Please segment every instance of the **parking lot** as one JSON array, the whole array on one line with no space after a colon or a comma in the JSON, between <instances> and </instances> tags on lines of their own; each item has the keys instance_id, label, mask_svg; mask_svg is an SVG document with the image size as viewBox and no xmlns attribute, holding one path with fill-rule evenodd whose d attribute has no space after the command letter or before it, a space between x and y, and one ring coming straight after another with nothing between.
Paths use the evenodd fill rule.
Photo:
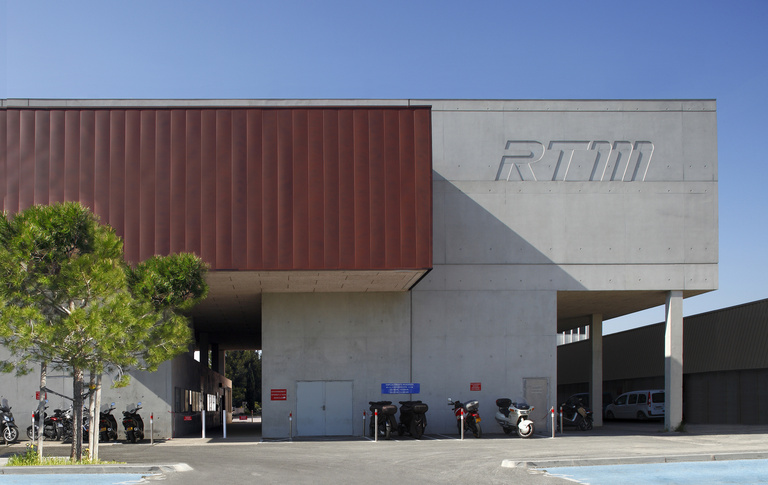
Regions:
<instances>
[{"instance_id":1,"label":"parking lot","mask_svg":"<svg viewBox=\"0 0 768 485\"><path fill-rule=\"evenodd\" d=\"M443 483L501 483L564 484L565 479L545 475L541 468L558 466L656 463L671 461L705 461L744 458L768 458L768 427L720 426L689 426L686 433L664 433L659 423L615 422L589 432L572 431L555 438L539 436L525 440L486 430L483 439L468 438L461 442L458 436L427 434L425 439L415 440L405 437L387 441L374 442L362 437L344 438L314 438L287 440L261 440L259 423L234 423L228 427L228 439L221 438L221 433L209 433L207 438L182 438L150 444L146 441L138 444L119 443L100 446L101 458L136 464L164 464L187 463L193 471L170 473L165 478L168 483L200 484L221 483L227 480L256 480L260 483L396 483L400 482ZM67 455L69 446L48 444L46 454ZM23 449L23 443L5 448L4 456Z\"/></svg>"}]
</instances>

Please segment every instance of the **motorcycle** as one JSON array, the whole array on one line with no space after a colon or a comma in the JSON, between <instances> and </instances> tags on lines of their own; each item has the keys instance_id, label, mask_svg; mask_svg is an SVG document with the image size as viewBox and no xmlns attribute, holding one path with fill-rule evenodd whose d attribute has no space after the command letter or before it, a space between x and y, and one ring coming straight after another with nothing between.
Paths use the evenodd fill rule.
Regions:
<instances>
[{"instance_id":1,"label":"motorcycle","mask_svg":"<svg viewBox=\"0 0 768 485\"><path fill-rule=\"evenodd\" d=\"M579 400L575 399L570 399L561 405L562 417L563 426L569 426L576 427L578 430L585 431L593 429L593 415L592 411L584 407L583 403ZM560 431L560 424L558 421L558 431Z\"/></svg>"},{"instance_id":2,"label":"motorcycle","mask_svg":"<svg viewBox=\"0 0 768 485\"><path fill-rule=\"evenodd\" d=\"M370 401L369 404L370 405L369 409L372 413L369 428L370 436L374 436L376 432L380 438L389 439L392 431L397 429L397 423L394 415L397 413L397 407L390 402L392 401ZM375 426L376 418L374 417L374 413L378 413L378 428L376 431Z\"/></svg>"},{"instance_id":3,"label":"motorcycle","mask_svg":"<svg viewBox=\"0 0 768 485\"><path fill-rule=\"evenodd\" d=\"M60 435L62 441L71 441L73 437L74 419L73 413L73 408L70 408L60 414L60 420L62 427ZM82 438L83 442L87 442L89 438L89 413L88 409L84 407L83 410L83 422L81 427L82 431ZM55 410L56 414L60 412L60 410Z\"/></svg>"},{"instance_id":4,"label":"motorcycle","mask_svg":"<svg viewBox=\"0 0 768 485\"><path fill-rule=\"evenodd\" d=\"M44 412L49 407L45 406L43 409L43 439L61 440L64 434L64 413L59 409L55 409L53 417ZM37 440L39 433L39 415L40 411L38 408L33 414L33 425L28 426L26 432L27 435L30 440Z\"/></svg>"},{"instance_id":5,"label":"motorcycle","mask_svg":"<svg viewBox=\"0 0 768 485\"><path fill-rule=\"evenodd\" d=\"M144 438L144 424L142 419L138 412L141 408L141 401L135 405L133 404L129 404L123 414L123 418L122 422L126 432L126 439L132 443L136 443Z\"/></svg>"},{"instance_id":6,"label":"motorcycle","mask_svg":"<svg viewBox=\"0 0 768 485\"><path fill-rule=\"evenodd\" d=\"M528 438L532 436L534 432L534 424L530 417L530 413L535 409L523 400L519 400L515 402L507 398L501 398L496 400L498 411L495 416L495 420L502 428L505 434L510 435L515 429L521 438Z\"/></svg>"},{"instance_id":7,"label":"motorcycle","mask_svg":"<svg viewBox=\"0 0 768 485\"><path fill-rule=\"evenodd\" d=\"M115 408L115 404L113 401L112 403L103 405L100 412L99 425L99 440L105 442L112 440L117 440L118 436L118 427L116 419L112 414L112 412Z\"/></svg>"},{"instance_id":8,"label":"motorcycle","mask_svg":"<svg viewBox=\"0 0 768 485\"><path fill-rule=\"evenodd\" d=\"M426 413L428 409L428 405L419 401L400 401L400 422L397 429L399 436L403 436L407 432L416 439L420 439L427 424Z\"/></svg>"},{"instance_id":9,"label":"motorcycle","mask_svg":"<svg viewBox=\"0 0 768 485\"><path fill-rule=\"evenodd\" d=\"M3 399L0 408L0 427L2 427L2 435L4 440L7 444L15 442L18 438L18 428L15 423L13 415L6 399Z\"/></svg>"},{"instance_id":10,"label":"motorcycle","mask_svg":"<svg viewBox=\"0 0 768 485\"><path fill-rule=\"evenodd\" d=\"M457 420L457 427L460 435L462 432L462 416L463 418L463 430L471 432L475 438L481 438L482 434L481 426L480 425L481 419L478 412L479 402L475 400L464 403L457 401L453 401L450 397L448 400L448 405L454 406L454 414Z\"/></svg>"}]
</instances>

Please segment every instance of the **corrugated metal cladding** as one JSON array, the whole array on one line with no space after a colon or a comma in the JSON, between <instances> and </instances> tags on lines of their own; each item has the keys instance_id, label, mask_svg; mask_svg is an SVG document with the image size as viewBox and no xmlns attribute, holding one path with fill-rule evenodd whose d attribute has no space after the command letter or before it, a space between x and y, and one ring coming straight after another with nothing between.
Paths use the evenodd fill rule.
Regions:
<instances>
[{"instance_id":1,"label":"corrugated metal cladding","mask_svg":"<svg viewBox=\"0 0 768 485\"><path fill-rule=\"evenodd\" d=\"M429 107L323 108L37 109L9 109L0 111L0 197L3 209L14 213L31 205L76 200L90 207L124 238L126 259L134 263L156 254L185 251L196 252L215 269L271 270L388 269L426 269L432 265L431 111Z\"/></svg>"}]
</instances>

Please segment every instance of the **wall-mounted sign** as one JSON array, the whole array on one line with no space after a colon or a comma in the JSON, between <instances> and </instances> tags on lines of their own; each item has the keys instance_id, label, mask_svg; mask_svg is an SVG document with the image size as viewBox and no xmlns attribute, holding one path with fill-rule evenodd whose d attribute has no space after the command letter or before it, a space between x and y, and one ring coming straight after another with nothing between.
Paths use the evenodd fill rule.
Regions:
<instances>
[{"instance_id":1,"label":"wall-mounted sign","mask_svg":"<svg viewBox=\"0 0 768 485\"><path fill-rule=\"evenodd\" d=\"M271 400L275 401L276 400L287 400L287 389L271 389Z\"/></svg>"},{"instance_id":2,"label":"wall-mounted sign","mask_svg":"<svg viewBox=\"0 0 768 485\"><path fill-rule=\"evenodd\" d=\"M183 416L183 421L192 421L192 416L190 415L186 415L188 416Z\"/></svg>"},{"instance_id":3,"label":"wall-mounted sign","mask_svg":"<svg viewBox=\"0 0 768 485\"><path fill-rule=\"evenodd\" d=\"M420 383L381 383L381 394L416 394L420 393Z\"/></svg>"},{"instance_id":4,"label":"wall-mounted sign","mask_svg":"<svg viewBox=\"0 0 768 485\"><path fill-rule=\"evenodd\" d=\"M481 383L479 382L472 382L474 383L470 383L470 391L481 391Z\"/></svg>"}]
</instances>

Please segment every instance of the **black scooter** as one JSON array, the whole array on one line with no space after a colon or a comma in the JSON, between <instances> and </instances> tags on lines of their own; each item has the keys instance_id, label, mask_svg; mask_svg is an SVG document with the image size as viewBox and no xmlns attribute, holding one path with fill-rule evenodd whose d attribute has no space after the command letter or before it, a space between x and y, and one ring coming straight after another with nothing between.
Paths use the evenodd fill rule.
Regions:
<instances>
[{"instance_id":1,"label":"black scooter","mask_svg":"<svg viewBox=\"0 0 768 485\"><path fill-rule=\"evenodd\" d=\"M115 408L115 403L113 402L108 405L103 405L100 412L99 427L99 440L105 442L118 439L118 427L116 419L112 414L112 412Z\"/></svg>"},{"instance_id":2,"label":"black scooter","mask_svg":"<svg viewBox=\"0 0 768 485\"><path fill-rule=\"evenodd\" d=\"M428 410L428 405L419 400L415 401L400 401L400 422L398 428L398 435L402 436L407 432L416 439L420 439L427 424L426 413Z\"/></svg>"},{"instance_id":3,"label":"black scooter","mask_svg":"<svg viewBox=\"0 0 768 485\"><path fill-rule=\"evenodd\" d=\"M378 438L389 439L392 431L397 429L397 423L395 417L398 408L389 401L369 401L371 416L369 428L371 438L377 433ZM375 424L378 419L378 430Z\"/></svg>"},{"instance_id":4,"label":"black scooter","mask_svg":"<svg viewBox=\"0 0 768 485\"><path fill-rule=\"evenodd\" d=\"M0 407L0 427L2 427L2 435L4 440L7 444L15 442L18 438L18 428L15 422L11 409L6 399L3 399L2 404Z\"/></svg>"},{"instance_id":5,"label":"black scooter","mask_svg":"<svg viewBox=\"0 0 768 485\"><path fill-rule=\"evenodd\" d=\"M579 400L574 399L570 399L561 405L563 427L567 426L574 427L579 430L584 431L591 430L593 427L593 415L592 411L584 407L583 403ZM560 432L560 423L558 422L557 427Z\"/></svg>"},{"instance_id":6,"label":"black scooter","mask_svg":"<svg viewBox=\"0 0 768 485\"><path fill-rule=\"evenodd\" d=\"M141 408L141 401L135 405L129 405L126 411L123 411L123 418L122 422L126 432L126 439L132 443L136 443L144 438L144 424L142 419L138 412Z\"/></svg>"}]
</instances>

